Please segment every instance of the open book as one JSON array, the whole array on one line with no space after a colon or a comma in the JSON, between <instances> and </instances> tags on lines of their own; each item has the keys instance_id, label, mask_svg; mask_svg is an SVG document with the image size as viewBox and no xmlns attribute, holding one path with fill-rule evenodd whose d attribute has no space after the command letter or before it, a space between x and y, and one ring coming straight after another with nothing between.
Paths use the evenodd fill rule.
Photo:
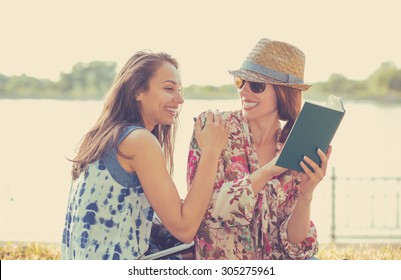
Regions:
<instances>
[{"instance_id":1,"label":"open book","mask_svg":"<svg viewBox=\"0 0 401 280\"><path fill-rule=\"evenodd\" d=\"M330 94L326 106L317 105L309 102L305 102L298 117L293 126L282 149L278 159L276 165L301 172L304 172L299 163L303 160L304 155L306 155L316 163L320 165L321 161L316 149L320 148L323 152L327 152L330 143L345 113L345 111L341 99Z\"/></svg>"},{"instance_id":2,"label":"open book","mask_svg":"<svg viewBox=\"0 0 401 280\"><path fill-rule=\"evenodd\" d=\"M174 237L164 226L155 213L151 231L149 249L144 255L139 258L141 260L171 259L176 260L182 259L182 255L193 250L194 242L188 243L190 244L183 243Z\"/></svg>"}]
</instances>

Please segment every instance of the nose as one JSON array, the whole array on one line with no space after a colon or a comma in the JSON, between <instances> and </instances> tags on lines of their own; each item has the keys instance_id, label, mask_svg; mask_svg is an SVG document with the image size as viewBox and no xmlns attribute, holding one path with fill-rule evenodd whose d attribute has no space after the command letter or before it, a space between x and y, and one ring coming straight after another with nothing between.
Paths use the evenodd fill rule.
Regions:
<instances>
[{"instance_id":1,"label":"nose","mask_svg":"<svg viewBox=\"0 0 401 280\"><path fill-rule=\"evenodd\" d=\"M174 102L180 104L184 103L184 99L181 93L177 92L177 93L174 98Z\"/></svg>"},{"instance_id":2,"label":"nose","mask_svg":"<svg viewBox=\"0 0 401 280\"><path fill-rule=\"evenodd\" d=\"M247 96L252 94L252 92L249 85L248 81L245 81L245 82L244 86L240 89L238 89L239 94L242 96Z\"/></svg>"}]
</instances>

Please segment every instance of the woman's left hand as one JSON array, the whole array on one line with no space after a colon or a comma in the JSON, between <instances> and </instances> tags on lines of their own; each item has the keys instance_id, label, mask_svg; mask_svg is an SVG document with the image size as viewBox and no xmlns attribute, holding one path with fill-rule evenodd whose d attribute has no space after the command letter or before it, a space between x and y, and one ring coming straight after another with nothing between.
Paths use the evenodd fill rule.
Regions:
<instances>
[{"instance_id":1,"label":"woman's left hand","mask_svg":"<svg viewBox=\"0 0 401 280\"><path fill-rule=\"evenodd\" d=\"M332 148L330 145L326 154L321 150L319 148L317 152L322 162L321 167L305 155L304 161L312 167L314 171L308 168L308 166L302 161L300 164L305 173L301 173L300 192L305 198L312 200L313 192L318 184L324 177L326 174L327 167L329 158L332 150Z\"/></svg>"}]
</instances>

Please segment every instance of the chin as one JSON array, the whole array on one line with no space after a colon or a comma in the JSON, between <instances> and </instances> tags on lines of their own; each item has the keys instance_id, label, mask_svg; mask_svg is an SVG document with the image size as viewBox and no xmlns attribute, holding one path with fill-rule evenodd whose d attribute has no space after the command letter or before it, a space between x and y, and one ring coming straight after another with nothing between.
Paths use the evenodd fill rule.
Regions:
<instances>
[{"instance_id":1,"label":"chin","mask_svg":"<svg viewBox=\"0 0 401 280\"><path fill-rule=\"evenodd\" d=\"M165 121L160 123L160 124L165 125L172 125L176 123L176 120L167 120Z\"/></svg>"},{"instance_id":2,"label":"chin","mask_svg":"<svg viewBox=\"0 0 401 280\"><path fill-rule=\"evenodd\" d=\"M243 111L243 118L248 122L258 121L265 118L265 117L260 115L254 114L250 114L246 112L244 113Z\"/></svg>"},{"instance_id":3,"label":"chin","mask_svg":"<svg viewBox=\"0 0 401 280\"><path fill-rule=\"evenodd\" d=\"M242 114L245 120L250 120L251 115L246 110L242 109Z\"/></svg>"}]
</instances>

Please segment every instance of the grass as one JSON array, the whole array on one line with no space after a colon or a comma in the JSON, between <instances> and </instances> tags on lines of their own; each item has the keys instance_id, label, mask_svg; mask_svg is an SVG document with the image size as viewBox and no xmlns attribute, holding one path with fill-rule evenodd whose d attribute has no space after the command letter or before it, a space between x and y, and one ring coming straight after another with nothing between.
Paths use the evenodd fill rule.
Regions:
<instances>
[{"instance_id":1,"label":"grass","mask_svg":"<svg viewBox=\"0 0 401 280\"><path fill-rule=\"evenodd\" d=\"M374 244L375 245L362 244L340 245L321 244L317 257L322 260L341 260L345 259L352 260L401 260L401 245L396 245ZM7 242L3 243L0 243L0 260L55 260L60 259L61 254L60 249L60 245L56 243L20 243Z\"/></svg>"},{"instance_id":2,"label":"grass","mask_svg":"<svg viewBox=\"0 0 401 280\"><path fill-rule=\"evenodd\" d=\"M401 260L401 244L393 245L387 244L358 244L340 245L324 244L320 246L320 248L317 257L323 260L341 260L345 259L350 260Z\"/></svg>"},{"instance_id":3,"label":"grass","mask_svg":"<svg viewBox=\"0 0 401 280\"><path fill-rule=\"evenodd\" d=\"M9 242L0 243L0 259L3 260L55 260L60 259L61 255L60 245L56 243L43 243L37 242L31 243Z\"/></svg>"}]
</instances>

